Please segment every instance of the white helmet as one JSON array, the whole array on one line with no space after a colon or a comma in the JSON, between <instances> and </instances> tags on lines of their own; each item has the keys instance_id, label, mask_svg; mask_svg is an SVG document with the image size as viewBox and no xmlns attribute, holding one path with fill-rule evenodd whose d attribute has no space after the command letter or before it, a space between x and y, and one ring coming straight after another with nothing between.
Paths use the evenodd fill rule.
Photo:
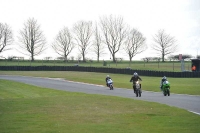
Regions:
<instances>
[{"instance_id":1,"label":"white helmet","mask_svg":"<svg viewBox=\"0 0 200 133\"><path fill-rule=\"evenodd\" d=\"M136 72L132 75L134 76L138 76L138 74Z\"/></svg>"},{"instance_id":2,"label":"white helmet","mask_svg":"<svg viewBox=\"0 0 200 133\"><path fill-rule=\"evenodd\" d=\"M165 76L164 75L163 79L167 80L167 77Z\"/></svg>"},{"instance_id":3,"label":"white helmet","mask_svg":"<svg viewBox=\"0 0 200 133\"><path fill-rule=\"evenodd\" d=\"M106 76L109 77L109 75Z\"/></svg>"}]
</instances>

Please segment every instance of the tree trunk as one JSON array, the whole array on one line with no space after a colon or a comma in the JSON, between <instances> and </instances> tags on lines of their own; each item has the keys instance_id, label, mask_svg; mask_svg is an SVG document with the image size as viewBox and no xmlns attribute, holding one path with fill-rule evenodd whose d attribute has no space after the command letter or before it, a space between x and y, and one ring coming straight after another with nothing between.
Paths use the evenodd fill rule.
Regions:
<instances>
[{"instance_id":1,"label":"tree trunk","mask_svg":"<svg viewBox=\"0 0 200 133\"><path fill-rule=\"evenodd\" d=\"M82 55L83 59L83 62L86 62L85 58L85 54Z\"/></svg>"},{"instance_id":2,"label":"tree trunk","mask_svg":"<svg viewBox=\"0 0 200 133\"><path fill-rule=\"evenodd\" d=\"M67 62L67 55L64 55L64 61Z\"/></svg>"},{"instance_id":3,"label":"tree trunk","mask_svg":"<svg viewBox=\"0 0 200 133\"><path fill-rule=\"evenodd\" d=\"M99 62L99 60L100 54L98 52L97 57L97 62Z\"/></svg>"},{"instance_id":4,"label":"tree trunk","mask_svg":"<svg viewBox=\"0 0 200 133\"><path fill-rule=\"evenodd\" d=\"M115 54L112 54L113 62L116 62L115 58Z\"/></svg>"},{"instance_id":5,"label":"tree trunk","mask_svg":"<svg viewBox=\"0 0 200 133\"><path fill-rule=\"evenodd\" d=\"M162 62L164 62L164 54L162 54Z\"/></svg>"},{"instance_id":6,"label":"tree trunk","mask_svg":"<svg viewBox=\"0 0 200 133\"><path fill-rule=\"evenodd\" d=\"M34 57L32 53L31 55L31 61L33 62L34 61Z\"/></svg>"}]
</instances>

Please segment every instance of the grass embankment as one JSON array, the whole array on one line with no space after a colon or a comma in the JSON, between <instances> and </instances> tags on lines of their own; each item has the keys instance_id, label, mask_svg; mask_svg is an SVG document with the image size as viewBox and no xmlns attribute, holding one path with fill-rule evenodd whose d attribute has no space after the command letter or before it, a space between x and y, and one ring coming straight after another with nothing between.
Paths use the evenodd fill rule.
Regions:
<instances>
[{"instance_id":1,"label":"grass embankment","mask_svg":"<svg viewBox=\"0 0 200 133\"><path fill-rule=\"evenodd\" d=\"M94 95L79 93L75 93L56 90L37 87L11 81L0 80L0 132L5 133L11 133L15 132L26 133L51 133L59 132L64 133L68 132L73 133L139 133L156 133L160 132L165 133L175 133L179 132L184 133L196 133L200 131L200 116L189 112L185 110L156 103L150 102L146 102L132 99L110 96Z\"/></svg>"},{"instance_id":2,"label":"grass embankment","mask_svg":"<svg viewBox=\"0 0 200 133\"><path fill-rule=\"evenodd\" d=\"M0 71L0 74L17 75L29 76L42 77L59 78L63 78L63 79L75 81L89 83L103 85L105 85L105 78L107 74L108 73L102 73L84 72L80 72L62 71ZM200 79L198 78L168 78L168 80L171 84L171 93L186 94L196 95L200 95L200 83L199 85ZM153 77L141 76L141 77L143 81L141 82L143 90L150 91L160 92L159 85L160 87L160 81L162 77ZM129 81L131 77L131 75L117 74L110 74L111 77L114 81L114 87L121 88L125 88L132 89L132 85Z\"/></svg>"},{"instance_id":3,"label":"grass embankment","mask_svg":"<svg viewBox=\"0 0 200 133\"><path fill-rule=\"evenodd\" d=\"M65 62L57 60L46 61L44 60L37 60L33 62L25 60L14 60L12 61L0 60L0 66L73 66L76 64L80 65L78 66L95 67L102 67L121 68L125 68L130 67L131 69L138 70L145 70L162 71L181 72L181 62L179 61L170 61L162 62L152 61L148 62L140 61L132 61L131 63L128 61L118 61L117 63L110 61L106 61L106 66L103 66L103 61L97 62L96 61L90 62L91 61L85 62L81 62L73 61ZM184 64L185 70L191 70L191 61L185 61Z\"/></svg>"}]
</instances>

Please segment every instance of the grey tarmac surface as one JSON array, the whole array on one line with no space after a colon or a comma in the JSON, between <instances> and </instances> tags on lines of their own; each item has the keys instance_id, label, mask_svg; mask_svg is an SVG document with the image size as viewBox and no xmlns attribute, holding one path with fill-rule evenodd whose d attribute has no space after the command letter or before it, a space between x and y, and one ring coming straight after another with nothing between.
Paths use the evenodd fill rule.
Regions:
<instances>
[{"instance_id":1,"label":"grey tarmac surface","mask_svg":"<svg viewBox=\"0 0 200 133\"><path fill-rule=\"evenodd\" d=\"M141 100L155 102L184 109L194 113L200 115L200 96L198 95L194 96L194 95L174 94L172 92L170 96L165 96L160 92L155 92L143 91L141 97L136 97L132 90L131 89L119 88L114 88L114 90L109 90L109 88L104 86L98 85L89 84L85 83L73 82L61 79L55 78L56 79L48 78L33 77L25 76L18 76L4 75L0 75L0 79L3 79L15 81L24 83L37 86L48 88L73 92L81 92L91 94L98 94L105 95L116 96Z\"/></svg>"}]
</instances>

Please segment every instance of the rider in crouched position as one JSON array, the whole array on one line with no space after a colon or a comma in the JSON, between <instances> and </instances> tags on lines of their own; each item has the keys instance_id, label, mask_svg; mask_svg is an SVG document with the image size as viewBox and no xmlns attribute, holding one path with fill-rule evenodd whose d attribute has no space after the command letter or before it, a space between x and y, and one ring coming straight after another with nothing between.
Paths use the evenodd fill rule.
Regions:
<instances>
[{"instance_id":1,"label":"rider in crouched position","mask_svg":"<svg viewBox=\"0 0 200 133\"><path fill-rule=\"evenodd\" d=\"M108 75L107 75L105 80L106 82L107 88L108 86L108 82L107 81L112 78Z\"/></svg>"},{"instance_id":2,"label":"rider in crouched position","mask_svg":"<svg viewBox=\"0 0 200 133\"><path fill-rule=\"evenodd\" d=\"M133 82L133 86L134 92L135 94L136 88L136 82L139 80L143 81L142 80L136 72L135 72L132 77L131 76L130 82ZM140 87L141 89L141 85L140 83Z\"/></svg>"},{"instance_id":3,"label":"rider in crouched position","mask_svg":"<svg viewBox=\"0 0 200 133\"><path fill-rule=\"evenodd\" d=\"M166 81L167 81L167 77L165 76L161 79L160 86L161 92L162 90L163 82Z\"/></svg>"}]
</instances>

